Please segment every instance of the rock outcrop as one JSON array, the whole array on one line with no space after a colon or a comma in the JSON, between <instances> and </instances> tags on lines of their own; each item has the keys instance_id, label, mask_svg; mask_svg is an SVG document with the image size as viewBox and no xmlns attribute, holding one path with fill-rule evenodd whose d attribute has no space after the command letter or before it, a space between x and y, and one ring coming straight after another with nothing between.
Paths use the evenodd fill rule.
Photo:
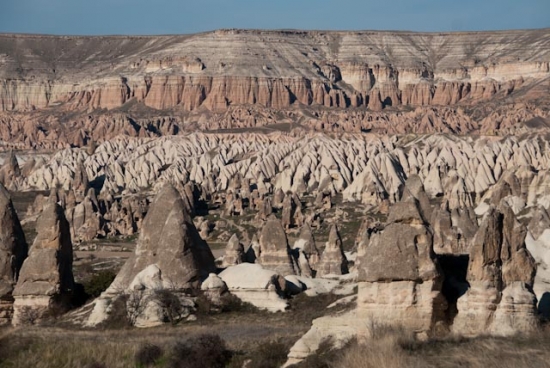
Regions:
<instances>
[{"instance_id":1,"label":"rock outcrop","mask_svg":"<svg viewBox=\"0 0 550 368\"><path fill-rule=\"evenodd\" d=\"M545 84L550 73L548 29L475 33L342 32L223 30L190 36L127 37L65 37L33 35L0 35L0 125L7 128L0 131L0 138L8 147L60 149L72 146L82 147L123 134L134 137L153 137L176 134L194 129L211 130L260 127L286 121L299 122L300 126L319 131L358 132L371 129L381 133L465 133L480 130L485 133L515 133L518 129L548 127L548 112L536 106L517 106L508 100L528 102L547 97ZM507 106L501 109L493 106L473 111L456 106L495 101ZM417 107L387 112L382 110L401 106ZM141 113L155 109L159 112L150 117ZM122 106L127 113L111 111ZM50 50L61 50L53 56ZM13 50L27 50L22 54Z\"/></svg>"},{"instance_id":2,"label":"rock outcrop","mask_svg":"<svg viewBox=\"0 0 550 368\"><path fill-rule=\"evenodd\" d=\"M73 252L69 224L65 217L63 209L56 203L48 202L38 219L36 227L37 235L20 270L18 281L13 292L14 302L14 313L12 323L14 325L30 324L35 323L48 315L54 315L61 312L67 307L74 288L74 281L72 269L73 259Z\"/></svg>"},{"instance_id":3,"label":"rock outcrop","mask_svg":"<svg viewBox=\"0 0 550 368\"><path fill-rule=\"evenodd\" d=\"M432 236L420 213L418 204L414 198L410 198L405 202L398 202L391 208L388 220L381 232L372 233L359 261L360 265L358 272L359 286L357 308L357 317L363 320L371 320L375 322L389 324L398 324L417 333L430 334L438 323L443 321L447 304L441 292L443 282L432 247Z\"/></svg>"},{"instance_id":4,"label":"rock outcrop","mask_svg":"<svg viewBox=\"0 0 550 368\"><path fill-rule=\"evenodd\" d=\"M146 327L159 324L165 321L165 315L154 296L160 290L164 290L177 296L184 306L191 302L185 298L185 290L191 288L198 288L202 279L206 278L210 273L215 271L214 258L208 246L200 237L184 205L180 195L172 186L167 184L160 191L151 205L144 221L134 254L128 259L109 288L102 295L96 304L87 324L94 325L100 323L107 317L109 306L112 300L123 294L128 294L130 302L141 295L154 312L141 314L134 322L137 326Z\"/></svg>"},{"instance_id":5,"label":"rock outcrop","mask_svg":"<svg viewBox=\"0 0 550 368\"><path fill-rule=\"evenodd\" d=\"M320 253L316 246L312 230L309 224L307 223L302 226L299 237L293 244L293 255L295 259L298 259L298 263L302 276L307 276L314 277L320 258Z\"/></svg>"},{"instance_id":6,"label":"rock outcrop","mask_svg":"<svg viewBox=\"0 0 550 368\"><path fill-rule=\"evenodd\" d=\"M245 256L244 247L242 243L240 243L239 239L236 234L233 234L228 243L226 247L225 253L223 259L222 267L232 266L243 263L245 260Z\"/></svg>"},{"instance_id":7,"label":"rock outcrop","mask_svg":"<svg viewBox=\"0 0 550 368\"><path fill-rule=\"evenodd\" d=\"M344 253L342 241L336 225L332 225L330 230L329 237L319 261L316 266L316 276L320 277L328 275L340 275L349 273L348 266L348 262Z\"/></svg>"},{"instance_id":8,"label":"rock outcrop","mask_svg":"<svg viewBox=\"0 0 550 368\"><path fill-rule=\"evenodd\" d=\"M548 76L549 68L547 30L539 30L475 33L457 33L349 32L220 30L193 36L159 36L151 38L129 37L98 40L88 37L68 37L17 35L2 35L3 66L0 70L1 82L0 107L3 111L42 109L61 102L72 108L117 108L133 98L154 109L166 109L178 106L185 110L195 110L201 107L216 111L225 110L231 105L256 104L281 110L295 103L331 107L366 106L375 111L387 106L410 105L448 105L463 101L475 101L508 94L515 89ZM34 70L33 79L23 77L9 79L18 64L23 70ZM55 54L58 67L52 70L45 50L71 50ZM439 54L437 63L417 63L426 58L426 53ZM14 54L15 44L29 51L22 56ZM475 49L470 46L476 40L491 40Z\"/></svg>"},{"instance_id":9,"label":"rock outcrop","mask_svg":"<svg viewBox=\"0 0 550 368\"><path fill-rule=\"evenodd\" d=\"M284 276L292 274L296 274L286 234L279 219L272 215L265 224L261 232L259 240L260 250L260 255L257 262L261 264L263 268L274 271Z\"/></svg>"},{"instance_id":10,"label":"rock outcrop","mask_svg":"<svg viewBox=\"0 0 550 368\"><path fill-rule=\"evenodd\" d=\"M21 267L27 256L28 248L22 228L8 192L0 183L0 286L0 325L6 324L10 322L13 314L13 298L12 293L15 285L18 280Z\"/></svg>"}]
</instances>

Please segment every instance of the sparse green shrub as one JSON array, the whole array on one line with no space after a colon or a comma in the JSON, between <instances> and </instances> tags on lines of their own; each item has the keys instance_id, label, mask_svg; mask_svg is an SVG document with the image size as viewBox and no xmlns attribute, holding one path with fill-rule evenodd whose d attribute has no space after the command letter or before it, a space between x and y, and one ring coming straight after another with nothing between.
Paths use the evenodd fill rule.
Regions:
<instances>
[{"instance_id":1,"label":"sparse green shrub","mask_svg":"<svg viewBox=\"0 0 550 368\"><path fill-rule=\"evenodd\" d=\"M259 312L259 309L250 303L244 302L236 296L230 293L227 293L221 296L221 312L231 312L246 313L250 313Z\"/></svg>"},{"instance_id":2,"label":"sparse green shrub","mask_svg":"<svg viewBox=\"0 0 550 368\"><path fill-rule=\"evenodd\" d=\"M95 274L87 281L83 283L85 293L92 298L96 298L111 285L116 276L114 272L110 270L105 270L99 272Z\"/></svg>"},{"instance_id":3,"label":"sparse green shrub","mask_svg":"<svg viewBox=\"0 0 550 368\"><path fill-rule=\"evenodd\" d=\"M230 354L226 347L224 340L217 335L211 334L205 334L184 342L177 343L174 347L168 363L168 367L173 368L201 368L205 367L214 368L221 368L225 367L230 358Z\"/></svg>"},{"instance_id":4,"label":"sparse green shrub","mask_svg":"<svg viewBox=\"0 0 550 368\"><path fill-rule=\"evenodd\" d=\"M155 291L155 297L159 305L164 311L167 319L171 324L175 324L181 320L185 316L186 310L185 306L181 302L179 298L173 291L166 289L163 289Z\"/></svg>"},{"instance_id":5,"label":"sparse green shrub","mask_svg":"<svg viewBox=\"0 0 550 368\"><path fill-rule=\"evenodd\" d=\"M282 339L260 344L250 355L251 362L246 366L249 368L277 368L284 364L285 362L292 343Z\"/></svg>"}]
</instances>

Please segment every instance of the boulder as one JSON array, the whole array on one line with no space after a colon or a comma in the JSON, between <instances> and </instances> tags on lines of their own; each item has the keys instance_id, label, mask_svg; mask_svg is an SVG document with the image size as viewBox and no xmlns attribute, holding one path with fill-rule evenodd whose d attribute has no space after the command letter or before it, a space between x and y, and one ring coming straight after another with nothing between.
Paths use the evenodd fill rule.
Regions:
<instances>
[{"instance_id":1,"label":"boulder","mask_svg":"<svg viewBox=\"0 0 550 368\"><path fill-rule=\"evenodd\" d=\"M233 294L243 301L252 304L258 308L267 310L272 312L283 311L288 307L288 302L283 298L286 287L286 280L277 272L263 268L261 265L255 264L244 263L236 266L229 267L220 273L219 276L227 286L230 293Z\"/></svg>"}]
</instances>

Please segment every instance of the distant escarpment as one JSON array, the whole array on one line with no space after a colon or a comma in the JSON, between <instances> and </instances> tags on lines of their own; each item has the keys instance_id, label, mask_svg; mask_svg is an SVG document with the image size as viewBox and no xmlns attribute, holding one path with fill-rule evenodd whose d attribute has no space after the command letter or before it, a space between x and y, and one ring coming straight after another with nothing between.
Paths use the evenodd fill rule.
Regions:
<instances>
[{"instance_id":1,"label":"distant escarpment","mask_svg":"<svg viewBox=\"0 0 550 368\"><path fill-rule=\"evenodd\" d=\"M540 118L547 124L545 102L542 113L535 111L548 97L550 74L550 28L541 30L450 33L281 31L225 30L186 36L85 37L22 35L0 35L0 103L2 140L12 142L9 135L13 130L26 137L25 148L49 139L58 144L82 144L78 140L101 139L110 134L150 135L175 134L181 130L198 129L228 129L263 126L283 122L302 123L316 130L335 130L333 121L338 120L337 130L379 129L394 133L401 131L429 132L446 131L466 133L480 128L479 124L488 114L470 114L455 110L455 104L468 108L486 102L503 104L515 112L514 103L536 102L522 121ZM420 111L421 118L411 116L410 108L431 107ZM68 125L74 137L58 138L69 134L59 127ZM177 117L171 123L150 116ZM111 112L121 113L125 118L112 117ZM397 110L402 113L396 117L388 111ZM87 127L86 119L98 119ZM110 117L96 118L99 112ZM452 106L450 113L442 107ZM147 122L136 121L148 116ZM131 121L124 121L130 112ZM453 116L439 118L440 114Z\"/></svg>"}]
</instances>

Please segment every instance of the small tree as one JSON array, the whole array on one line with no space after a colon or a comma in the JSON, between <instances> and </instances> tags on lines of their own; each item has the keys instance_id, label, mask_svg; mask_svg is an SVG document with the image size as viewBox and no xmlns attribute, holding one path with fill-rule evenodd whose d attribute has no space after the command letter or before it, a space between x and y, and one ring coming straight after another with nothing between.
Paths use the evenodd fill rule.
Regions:
<instances>
[{"instance_id":1,"label":"small tree","mask_svg":"<svg viewBox=\"0 0 550 368\"><path fill-rule=\"evenodd\" d=\"M145 310L149 301L149 297L146 291L142 290L135 290L129 294L126 304L128 318L131 325L135 325L136 321Z\"/></svg>"},{"instance_id":2,"label":"small tree","mask_svg":"<svg viewBox=\"0 0 550 368\"><path fill-rule=\"evenodd\" d=\"M27 306L23 306L19 311L19 320L21 324L26 325L33 325L37 324L41 316L41 310Z\"/></svg>"},{"instance_id":3,"label":"small tree","mask_svg":"<svg viewBox=\"0 0 550 368\"><path fill-rule=\"evenodd\" d=\"M175 324L185 316L186 310L180 299L174 291L167 289L161 289L155 291L155 299L158 304L162 309L167 319L171 324Z\"/></svg>"}]
</instances>

